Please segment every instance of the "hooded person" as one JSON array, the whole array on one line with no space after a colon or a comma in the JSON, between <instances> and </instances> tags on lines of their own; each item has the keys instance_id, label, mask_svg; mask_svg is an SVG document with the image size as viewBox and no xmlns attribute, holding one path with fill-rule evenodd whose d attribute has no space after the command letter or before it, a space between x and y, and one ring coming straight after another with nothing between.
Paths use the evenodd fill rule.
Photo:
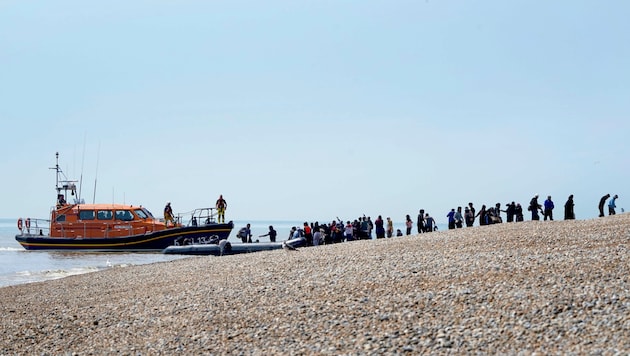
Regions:
<instances>
[{"instance_id":1,"label":"hooded person","mask_svg":"<svg viewBox=\"0 0 630 356\"><path fill-rule=\"evenodd\" d=\"M529 205L528 210L531 211L532 216L532 220L539 220L540 218L538 212L541 207L541 206L538 202L538 194L535 194L533 198L531 200Z\"/></svg>"},{"instance_id":2,"label":"hooded person","mask_svg":"<svg viewBox=\"0 0 630 356\"><path fill-rule=\"evenodd\" d=\"M575 219L573 196L574 195L570 195L567 200L567 201L564 206L564 219L566 220L570 220Z\"/></svg>"},{"instance_id":3,"label":"hooded person","mask_svg":"<svg viewBox=\"0 0 630 356\"><path fill-rule=\"evenodd\" d=\"M607 194L602 197L601 198L598 206L599 210L599 217L603 217L604 215L604 206L606 202L607 199L610 198L610 194Z\"/></svg>"}]
</instances>

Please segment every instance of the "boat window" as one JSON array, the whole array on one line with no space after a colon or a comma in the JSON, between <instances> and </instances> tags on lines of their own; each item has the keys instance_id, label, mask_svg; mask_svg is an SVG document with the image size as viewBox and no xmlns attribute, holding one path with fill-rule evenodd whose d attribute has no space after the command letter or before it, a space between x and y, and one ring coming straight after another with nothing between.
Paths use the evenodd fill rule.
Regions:
<instances>
[{"instance_id":1,"label":"boat window","mask_svg":"<svg viewBox=\"0 0 630 356\"><path fill-rule=\"evenodd\" d=\"M79 219L82 220L94 220L95 216L94 215L94 211L90 210L81 210L79 213Z\"/></svg>"},{"instance_id":2,"label":"boat window","mask_svg":"<svg viewBox=\"0 0 630 356\"><path fill-rule=\"evenodd\" d=\"M136 209L138 210L134 210L135 214L139 216L141 219L145 219L149 217L148 216L142 209Z\"/></svg>"},{"instance_id":3,"label":"boat window","mask_svg":"<svg viewBox=\"0 0 630 356\"><path fill-rule=\"evenodd\" d=\"M154 217L150 211L145 208L142 209L150 218L154 219Z\"/></svg>"},{"instance_id":4,"label":"boat window","mask_svg":"<svg viewBox=\"0 0 630 356\"><path fill-rule=\"evenodd\" d=\"M130 211L125 210L123 211L116 211L116 220L128 221L132 221L133 220L133 216Z\"/></svg>"},{"instance_id":5,"label":"boat window","mask_svg":"<svg viewBox=\"0 0 630 356\"><path fill-rule=\"evenodd\" d=\"M66 216L64 215L58 215L56 219L57 222L62 222L66 221Z\"/></svg>"},{"instance_id":6,"label":"boat window","mask_svg":"<svg viewBox=\"0 0 630 356\"><path fill-rule=\"evenodd\" d=\"M111 220L113 215L111 210L99 210L97 213L97 219L100 220Z\"/></svg>"}]
</instances>

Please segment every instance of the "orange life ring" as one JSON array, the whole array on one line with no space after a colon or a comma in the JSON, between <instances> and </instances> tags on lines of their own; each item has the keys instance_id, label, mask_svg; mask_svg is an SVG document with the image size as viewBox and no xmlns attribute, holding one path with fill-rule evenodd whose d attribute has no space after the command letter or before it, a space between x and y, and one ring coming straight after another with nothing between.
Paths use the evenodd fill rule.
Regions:
<instances>
[{"instance_id":1,"label":"orange life ring","mask_svg":"<svg viewBox=\"0 0 630 356\"><path fill-rule=\"evenodd\" d=\"M23 229L23 222L22 218L19 218L17 221L17 226L20 231Z\"/></svg>"},{"instance_id":2,"label":"orange life ring","mask_svg":"<svg viewBox=\"0 0 630 356\"><path fill-rule=\"evenodd\" d=\"M28 218L26 219L24 224L27 229L30 229L31 224L30 223L30 218Z\"/></svg>"}]
</instances>

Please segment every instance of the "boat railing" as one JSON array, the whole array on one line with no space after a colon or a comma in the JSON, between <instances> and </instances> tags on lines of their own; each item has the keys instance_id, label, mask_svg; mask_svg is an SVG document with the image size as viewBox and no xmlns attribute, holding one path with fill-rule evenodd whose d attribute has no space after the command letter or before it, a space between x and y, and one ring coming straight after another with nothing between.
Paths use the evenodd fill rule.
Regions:
<instances>
[{"instance_id":1,"label":"boat railing","mask_svg":"<svg viewBox=\"0 0 630 356\"><path fill-rule=\"evenodd\" d=\"M190 218L185 226L196 226L203 225L216 224L216 218L215 220L216 215L215 208L198 208L193 210L190 214Z\"/></svg>"},{"instance_id":2,"label":"boat railing","mask_svg":"<svg viewBox=\"0 0 630 356\"><path fill-rule=\"evenodd\" d=\"M20 231L21 235L27 234L25 235L48 235L50 230L50 220L45 219L27 218L22 221Z\"/></svg>"}]
</instances>

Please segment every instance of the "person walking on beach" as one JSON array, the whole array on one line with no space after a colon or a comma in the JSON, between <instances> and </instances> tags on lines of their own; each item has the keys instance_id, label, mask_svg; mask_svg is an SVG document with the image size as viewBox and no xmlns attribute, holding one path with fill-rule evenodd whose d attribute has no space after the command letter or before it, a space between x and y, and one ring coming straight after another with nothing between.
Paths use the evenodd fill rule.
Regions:
<instances>
[{"instance_id":1,"label":"person walking on beach","mask_svg":"<svg viewBox=\"0 0 630 356\"><path fill-rule=\"evenodd\" d=\"M500 203L496 203L495 206L494 213L493 218L494 216L492 223L502 223L501 212L502 212Z\"/></svg>"},{"instance_id":2,"label":"person walking on beach","mask_svg":"<svg viewBox=\"0 0 630 356\"><path fill-rule=\"evenodd\" d=\"M604 206L607 199L610 198L610 194L607 194L602 197L601 198L598 206L599 210L599 217L604 217Z\"/></svg>"},{"instance_id":3,"label":"person walking on beach","mask_svg":"<svg viewBox=\"0 0 630 356\"><path fill-rule=\"evenodd\" d=\"M475 217L479 216L479 225L481 226L486 225L486 206L484 205L483 204L480 210Z\"/></svg>"},{"instance_id":4,"label":"person walking on beach","mask_svg":"<svg viewBox=\"0 0 630 356\"><path fill-rule=\"evenodd\" d=\"M419 212L417 219L417 230L419 234L423 232L424 232L424 209L420 209Z\"/></svg>"},{"instance_id":5,"label":"person walking on beach","mask_svg":"<svg viewBox=\"0 0 630 356\"><path fill-rule=\"evenodd\" d=\"M472 227L474 223L474 215L473 211L468 208L470 207L465 207L464 215L465 221L467 227Z\"/></svg>"},{"instance_id":6,"label":"person walking on beach","mask_svg":"<svg viewBox=\"0 0 630 356\"><path fill-rule=\"evenodd\" d=\"M461 206L457 208L457 209L454 216L455 222L455 227L458 228L462 228L463 226L463 219L462 212L462 208Z\"/></svg>"},{"instance_id":7,"label":"person walking on beach","mask_svg":"<svg viewBox=\"0 0 630 356\"><path fill-rule=\"evenodd\" d=\"M523 209L520 203L517 203L515 209L515 218L516 222L520 222L524 221L524 218Z\"/></svg>"},{"instance_id":8,"label":"person walking on beach","mask_svg":"<svg viewBox=\"0 0 630 356\"><path fill-rule=\"evenodd\" d=\"M575 219L574 208L573 195L570 195L567 201L564 206L564 219L566 220L570 220Z\"/></svg>"},{"instance_id":9,"label":"person walking on beach","mask_svg":"<svg viewBox=\"0 0 630 356\"><path fill-rule=\"evenodd\" d=\"M217 211L217 215L218 217L216 222L223 223L225 222L225 211L227 207L227 204L222 195L221 194L215 204Z\"/></svg>"},{"instance_id":10,"label":"person walking on beach","mask_svg":"<svg viewBox=\"0 0 630 356\"><path fill-rule=\"evenodd\" d=\"M451 209L451 211L447 214L448 222L448 229L455 229L455 209Z\"/></svg>"},{"instance_id":11,"label":"person walking on beach","mask_svg":"<svg viewBox=\"0 0 630 356\"><path fill-rule=\"evenodd\" d=\"M413 221L411 220L410 215L406 215L406 235L410 235L411 234L411 230L413 225Z\"/></svg>"},{"instance_id":12,"label":"person walking on beach","mask_svg":"<svg viewBox=\"0 0 630 356\"><path fill-rule=\"evenodd\" d=\"M385 238L385 233L384 222L380 214L377 218L374 222L376 234L376 239Z\"/></svg>"},{"instance_id":13,"label":"person walking on beach","mask_svg":"<svg viewBox=\"0 0 630 356\"><path fill-rule=\"evenodd\" d=\"M366 217L364 215L360 223L360 234L359 238L362 239L368 239L370 230L369 223Z\"/></svg>"},{"instance_id":14,"label":"person walking on beach","mask_svg":"<svg viewBox=\"0 0 630 356\"><path fill-rule=\"evenodd\" d=\"M276 238L277 234L276 230L274 229L272 225L269 226L269 232L266 234L258 236L261 237L269 236L270 240L270 242L276 242Z\"/></svg>"},{"instance_id":15,"label":"person walking on beach","mask_svg":"<svg viewBox=\"0 0 630 356\"><path fill-rule=\"evenodd\" d=\"M175 225L173 212L170 201L169 203L168 201L164 209L164 216L165 226L168 227L169 222L169 220L174 227Z\"/></svg>"},{"instance_id":16,"label":"person walking on beach","mask_svg":"<svg viewBox=\"0 0 630 356\"><path fill-rule=\"evenodd\" d=\"M436 224L434 219L427 213L425 215L425 232L431 232L433 231Z\"/></svg>"},{"instance_id":17,"label":"person walking on beach","mask_svg":"<svg viewBox=\"0 0 630 356\"><path fill-rule=\"evenodd\" d=\"M312 246L313 244L313 231L312 229L307 222L304 222L303 226L304 236L308 246Z\"/></svg>"},{"instance_id":18,"label":"person walking on beach","mask_svg":"<svg viewBox=\"0 0 630 356\"><path fill-rule=\"evenodd\" d=\"M551 201L551 196L547 196L549 197L544 201L544 221L546 221L548 217L550 221L553 221L553 214L554 204L552 200Z\"/></svg>"},{"instance_id":19,"label":"person walking on beach","mask_svg":"<svg viewBox=\"0 0 630 356\"><path fill-rule=\"evenodd\" d=\"M472 202L469 202L468 207L469 205L469 210L470 210L473 217L470 227L472 227L474 224L474 220L476 217L475 212L476 214L476 209L474 207Z\"/></svg>"},{"instance_id":20,"label":"person walking on beach","mask_svg":"<svg viewBox=\"0 0 630 356\"><path fill-rule=\"evenodd\" d=\"M313 245L314 246L319 246L323 241L324 240L323 235L323 229L319 228L315 229L314 228L313 239L312 237Z\"/></svg>"},{"instance_id":21,"label":"person walking on beach","mask_svg":"<svg viewBox=\"0 0 630 356\"><path fill-rule=\"evenodd\" d=\"M387 230L386 228L387 233L387 237L390 238L393 236L393 222L390 217L387 217Z\"/></svg>"},{"instance_id":22,"label":"person walking on beach","mask_svg":"<svg viewBox=\"0 0 630 356\"><path fill-rule=\"evenodd\" d=\"M344 231L344 236L346 241L353 241L354 239L354 234L353 236L354 228L354 227L352 223L348 220L345 226Z\"/></svg>"},{"instance_id":23,"label":"person walking on beach","mask_svg":"<svg viewBox=\"0 0 630 356\"><path fill-rule=\"evenodd\" d=\"M610 200L608 205L609 211L609 215L614 215L616 214L615 210L616 206L615 202L618 197L618 195L614 195Z\"/></svg>"},{"instance_id":24,"label":"person walking on beach","mask_svg":"<svg viewBox=\"0 0 630 356\"><path fill-rule=\"evenodd\" d=\"M538 194L536 194L531 200L529 205L528 210L531 211L533 221L539 220L539 216L538 212L541 207L541 206L538 202Z\"/></svg>"},{"instance_id":25,"label":"person walking on beach","mask_svg":"<svg viewBox=\"0 0 630 356\"><path fill-rule=\"evenodd\" d=\"M516 208L516 205L514 201L510 202L512 203L507 204L506 212L506 218L507 222L513 222L514 220Z\"/></svg>"}]
</instances>

